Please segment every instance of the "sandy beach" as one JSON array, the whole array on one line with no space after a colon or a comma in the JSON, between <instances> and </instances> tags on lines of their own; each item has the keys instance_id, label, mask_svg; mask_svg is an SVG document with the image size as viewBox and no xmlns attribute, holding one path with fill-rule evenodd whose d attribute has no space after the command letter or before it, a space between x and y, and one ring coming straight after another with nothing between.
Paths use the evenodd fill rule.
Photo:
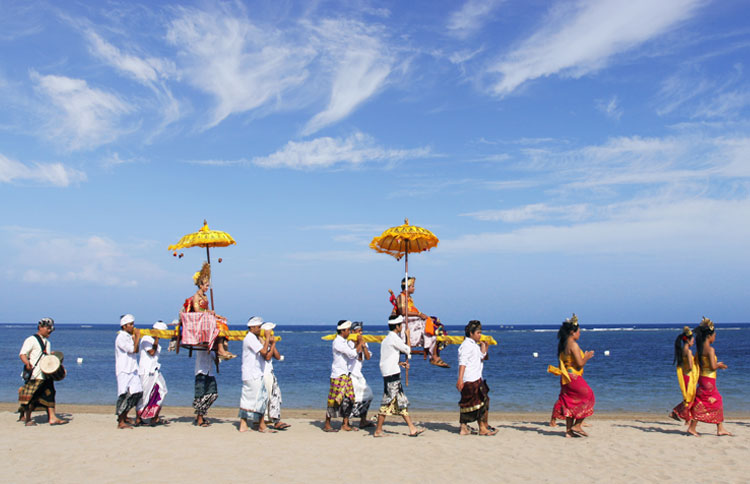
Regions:
<instances>
[{"instance_id":1,"label":"sandy beach","mask_svg":"<svg viewBox=\"0 0 750 484\"><path fill-rule=\"evenodd\" d=\"M111 406L59 405L57 414L69 420L69 424L50 428L43 413L34 413L38 426L28 428L16 421L15 404L4 403L0 404L1 456L5 466L2 482L91 482L240 481L270 479L274 482L397 482L425 480L433 482L688 482L700 480L712 482L746 482L750 467L747 457L750 449L750 415L727 415L726 425L735 437L716 437L714 425L700 424L701 439L684 436L682 425L658 414L600 414L590 418L589 439L565 439L562 427L549 428L546 414L491 414L490 423L500 430L494 437L458 436L457 414L446 412L411 412L416 422L427 430L418 438L408 438L406 426L395 418L386 422L387 438L372 439L372 428L356 432L322 433L324 410L310 409L284 410L284 420L293 426L277 434L239 433L235 408L216 408L209 411L210 428L193 427L192 409L185 407L166 407L163 415L172 422L166 426L117 430Z\"/></svg>"}]
</instances>

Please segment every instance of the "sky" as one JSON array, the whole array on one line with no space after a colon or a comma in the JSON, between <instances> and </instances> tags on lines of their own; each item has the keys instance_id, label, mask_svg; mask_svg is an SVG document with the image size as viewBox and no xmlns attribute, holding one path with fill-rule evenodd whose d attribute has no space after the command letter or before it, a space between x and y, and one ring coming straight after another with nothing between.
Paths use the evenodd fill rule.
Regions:
<instances>
[{"instance_id":1,"label":"sky","mask_svg":"<svg viewBox=\"0 0 750 484\"><path fill-rule=\"evenodd\" d=\"M416 277L415 304L451 325L477 318L486 324L555 324L576 312L582 324L668 322L697 324L704 314L718 322L750 322L750 82L749 4L740 0L410 1L59 2L0 0L0 252L0 322L34 322L49 315L61 323L114 323L127 311L141 324L173 319L185 298L196 292L191 277L207 256L201 248L183 249L177 258L166 248L203 225L232 234L238 245L211 251L215 310L237 325L256 314L283 324L333 324L341 318L383 324L391 310L387 289L398 291L405 264L368 248L372 238L405 221L431 230L440 240L438 248L409 257L409 272Z\"/></svg>"}]
</instances>

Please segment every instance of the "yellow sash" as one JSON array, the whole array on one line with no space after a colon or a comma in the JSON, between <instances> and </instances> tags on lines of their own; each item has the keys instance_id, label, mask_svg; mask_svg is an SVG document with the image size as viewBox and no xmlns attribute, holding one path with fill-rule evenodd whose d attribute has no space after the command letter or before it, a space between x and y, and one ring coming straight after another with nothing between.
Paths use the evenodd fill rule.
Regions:
<instances>
[{"instance_id":1,"label":"yellow sash","mask_svg":"<svg viewBox=\"0 0 750 484\"><path fill-rule=\"evenodd\" d=\"M447 344L460 344L464 341L465 337L461 336L451 336L446 335L442 336L437 336L437 342L443 342ZM363 334L363 338L366 343L382 343L382 340L386 337L384 335ZM482 334L481 341L485 342L490 345L497 345L497 341L491 336ZM335 339L337 335L335 333L321 337L321 339L327 341L331 341ZM357 334L351 334L348 338L349 341L357 341Z\"/></svg>"},{"instance_id":2,"label":"yellow sash","mask_svg":"<svg viewBox=\"0 0 750 484\"><path fill-rule=\"evenodd\" d=\"M176 337L176 330L166 330L144 329L140 329L140 336L147 336L158 337L164 339L170 339ZM243 340L248 331L236 330L230 330L228 331L220 331L219 335L233 341ZM281 340L281 336L275 336L277 342Z\"/></svg>"},{"instance_id":3,"label":"yellow sash","mask_svg":"<svg viewBox=\"0 0 750 484\"><path fill-rule=\"evenodd\" d=\"M583 367L579 370L572 367L568 367L565 363L562 354L559 354L559 366L555 367L549 364L547 371L550 373L560 376L562 380L563 385L570 383L571 379L569 374L571 373L575 374L579 376L583 375ZM581 349L581 356L583 359L584 353Z\"/></svg>"},{"instance_id":4,"label":"yellow sash","mask_svg":"<svg viewBox=\"0 0 750 484\"><path fill-rule=\"evenodd\" d=\"M695 397L697 386L697 382L700 371L696 361L695 360L692 368L688 374L689 378L688 386L686 388L684 381L684 375L682 366L677 366L677 375L679 384L683 397L684 402L689 403L693 401Z\"/></svg>"}]
</instances>

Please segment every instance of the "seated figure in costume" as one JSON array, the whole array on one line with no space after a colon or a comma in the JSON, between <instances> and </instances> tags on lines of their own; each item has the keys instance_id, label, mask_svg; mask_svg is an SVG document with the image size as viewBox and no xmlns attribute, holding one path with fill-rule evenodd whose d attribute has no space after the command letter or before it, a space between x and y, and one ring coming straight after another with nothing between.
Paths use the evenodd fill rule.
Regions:
<instances>
[{"instance_id":1,"label":"seated figure in costume","mask_svg":"<svg viewBox=\"0 0 750 484\"><path fill-rule=\"evenodd\" d=\"M401 286L402 292L392 301L393 307L391 316L400 315L406 319L406 323L402 335L409 346L422 346L430 358L430 363L439 367L449 368L449 365L439 357L437 347L437 340L434 327L433 320L416 308L413 301L412 295L415 289L415 277L408 277L408 285L406 278L402 279Z\"/></svg>"},{"instance_id":2,"label":"seated figure in costume","mask_svg":"<svg viewBox=\"0 0 750 484\"><path fill-rule=\"evenodd\" d=\"M595 397L593 392L583 377L583 368L594 355L593 351L584 352L579 348L580 329L577 317L574 313L572 317L563 322L558 332L558 353L559 367L548 366L548 372L559 375L561 388L558 399L553 408L552 419L566 419L566 437L587 437L588 435L582 428L584 419L592 415L594 411Z\"/></svg>"},{"instance_id":3,"label":"seated figure in costume","mask_svg":"<svg viewBox=\"0 0 750 484\"><path fill-rule=\"evenodd\" d=\"M217 328L221 331L228 331L228 327L226 318L216 314L213 310L209 310L207 292L210 286L210 264L204 263L200 272L197 272L193 277L194 283L198 288L195 294L186 300L182 309L183 312L209 312L215 316ZM215 347L216 354L220 360L228 360L238 356L228 351L228 345L227 338L221 336L216 338Z\"/></svg>"},{"instance_id":4,"label":"seated figure in costume","mask_svg":"<svg viewBox=\"0 0 750 484\"><path fill-rule=\"evenodd\" d=\"M701 323L694 331L696 343L696 361L700 368L700 375L697 382L697 387L691 414L692 419L688 428L688 433L698 437L697 422L716 423L718 436L729 436L733 435L723 426L724 415L723 408L723 399L716 386L717 370L729 368L722 362L718 361L713 345L716 340L716 334L713 321L704 317Z\"/></svg>"}]
</instances>

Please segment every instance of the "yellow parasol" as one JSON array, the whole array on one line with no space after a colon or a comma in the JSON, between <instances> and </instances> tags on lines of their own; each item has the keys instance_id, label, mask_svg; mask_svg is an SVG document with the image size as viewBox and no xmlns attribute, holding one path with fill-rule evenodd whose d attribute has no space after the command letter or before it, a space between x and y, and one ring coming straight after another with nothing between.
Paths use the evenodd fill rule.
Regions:
<instances>
[{"instance_id":1,"label":"yellow parasol","mask_svg":"<svg viewBox=\"0 0 750 484\"><path fill-rule=\"evenodd\" d=\"M438 245L439 239L430 231L421 227L410 225L407 217L403 225L392 227L383 232L380 236L374 237L370 244L370 248L380 253L384 253L392 256L399 260L403 257L405 258L405 277L408 281L408 254L428 251Z\"/></svg>"},{"instance_id":2,"label":"yellow parasol","mask_svg":"<svg viewBox=\"0 0 750 484\"><path fill-rule=\"evenodd\" d=\"M226 247L230 245L236 245L235 240L228 233L209 229L205 218L203 226L198 232L185 235L175 244L168 247L169 252L184 248L197 247L205 247L207 252L207 261L210 266L210 253L209 249L212 247ZM212 287L210 288L211 302L211 307L214 311L213 291Z\"/></svg>"}]
</instances>

